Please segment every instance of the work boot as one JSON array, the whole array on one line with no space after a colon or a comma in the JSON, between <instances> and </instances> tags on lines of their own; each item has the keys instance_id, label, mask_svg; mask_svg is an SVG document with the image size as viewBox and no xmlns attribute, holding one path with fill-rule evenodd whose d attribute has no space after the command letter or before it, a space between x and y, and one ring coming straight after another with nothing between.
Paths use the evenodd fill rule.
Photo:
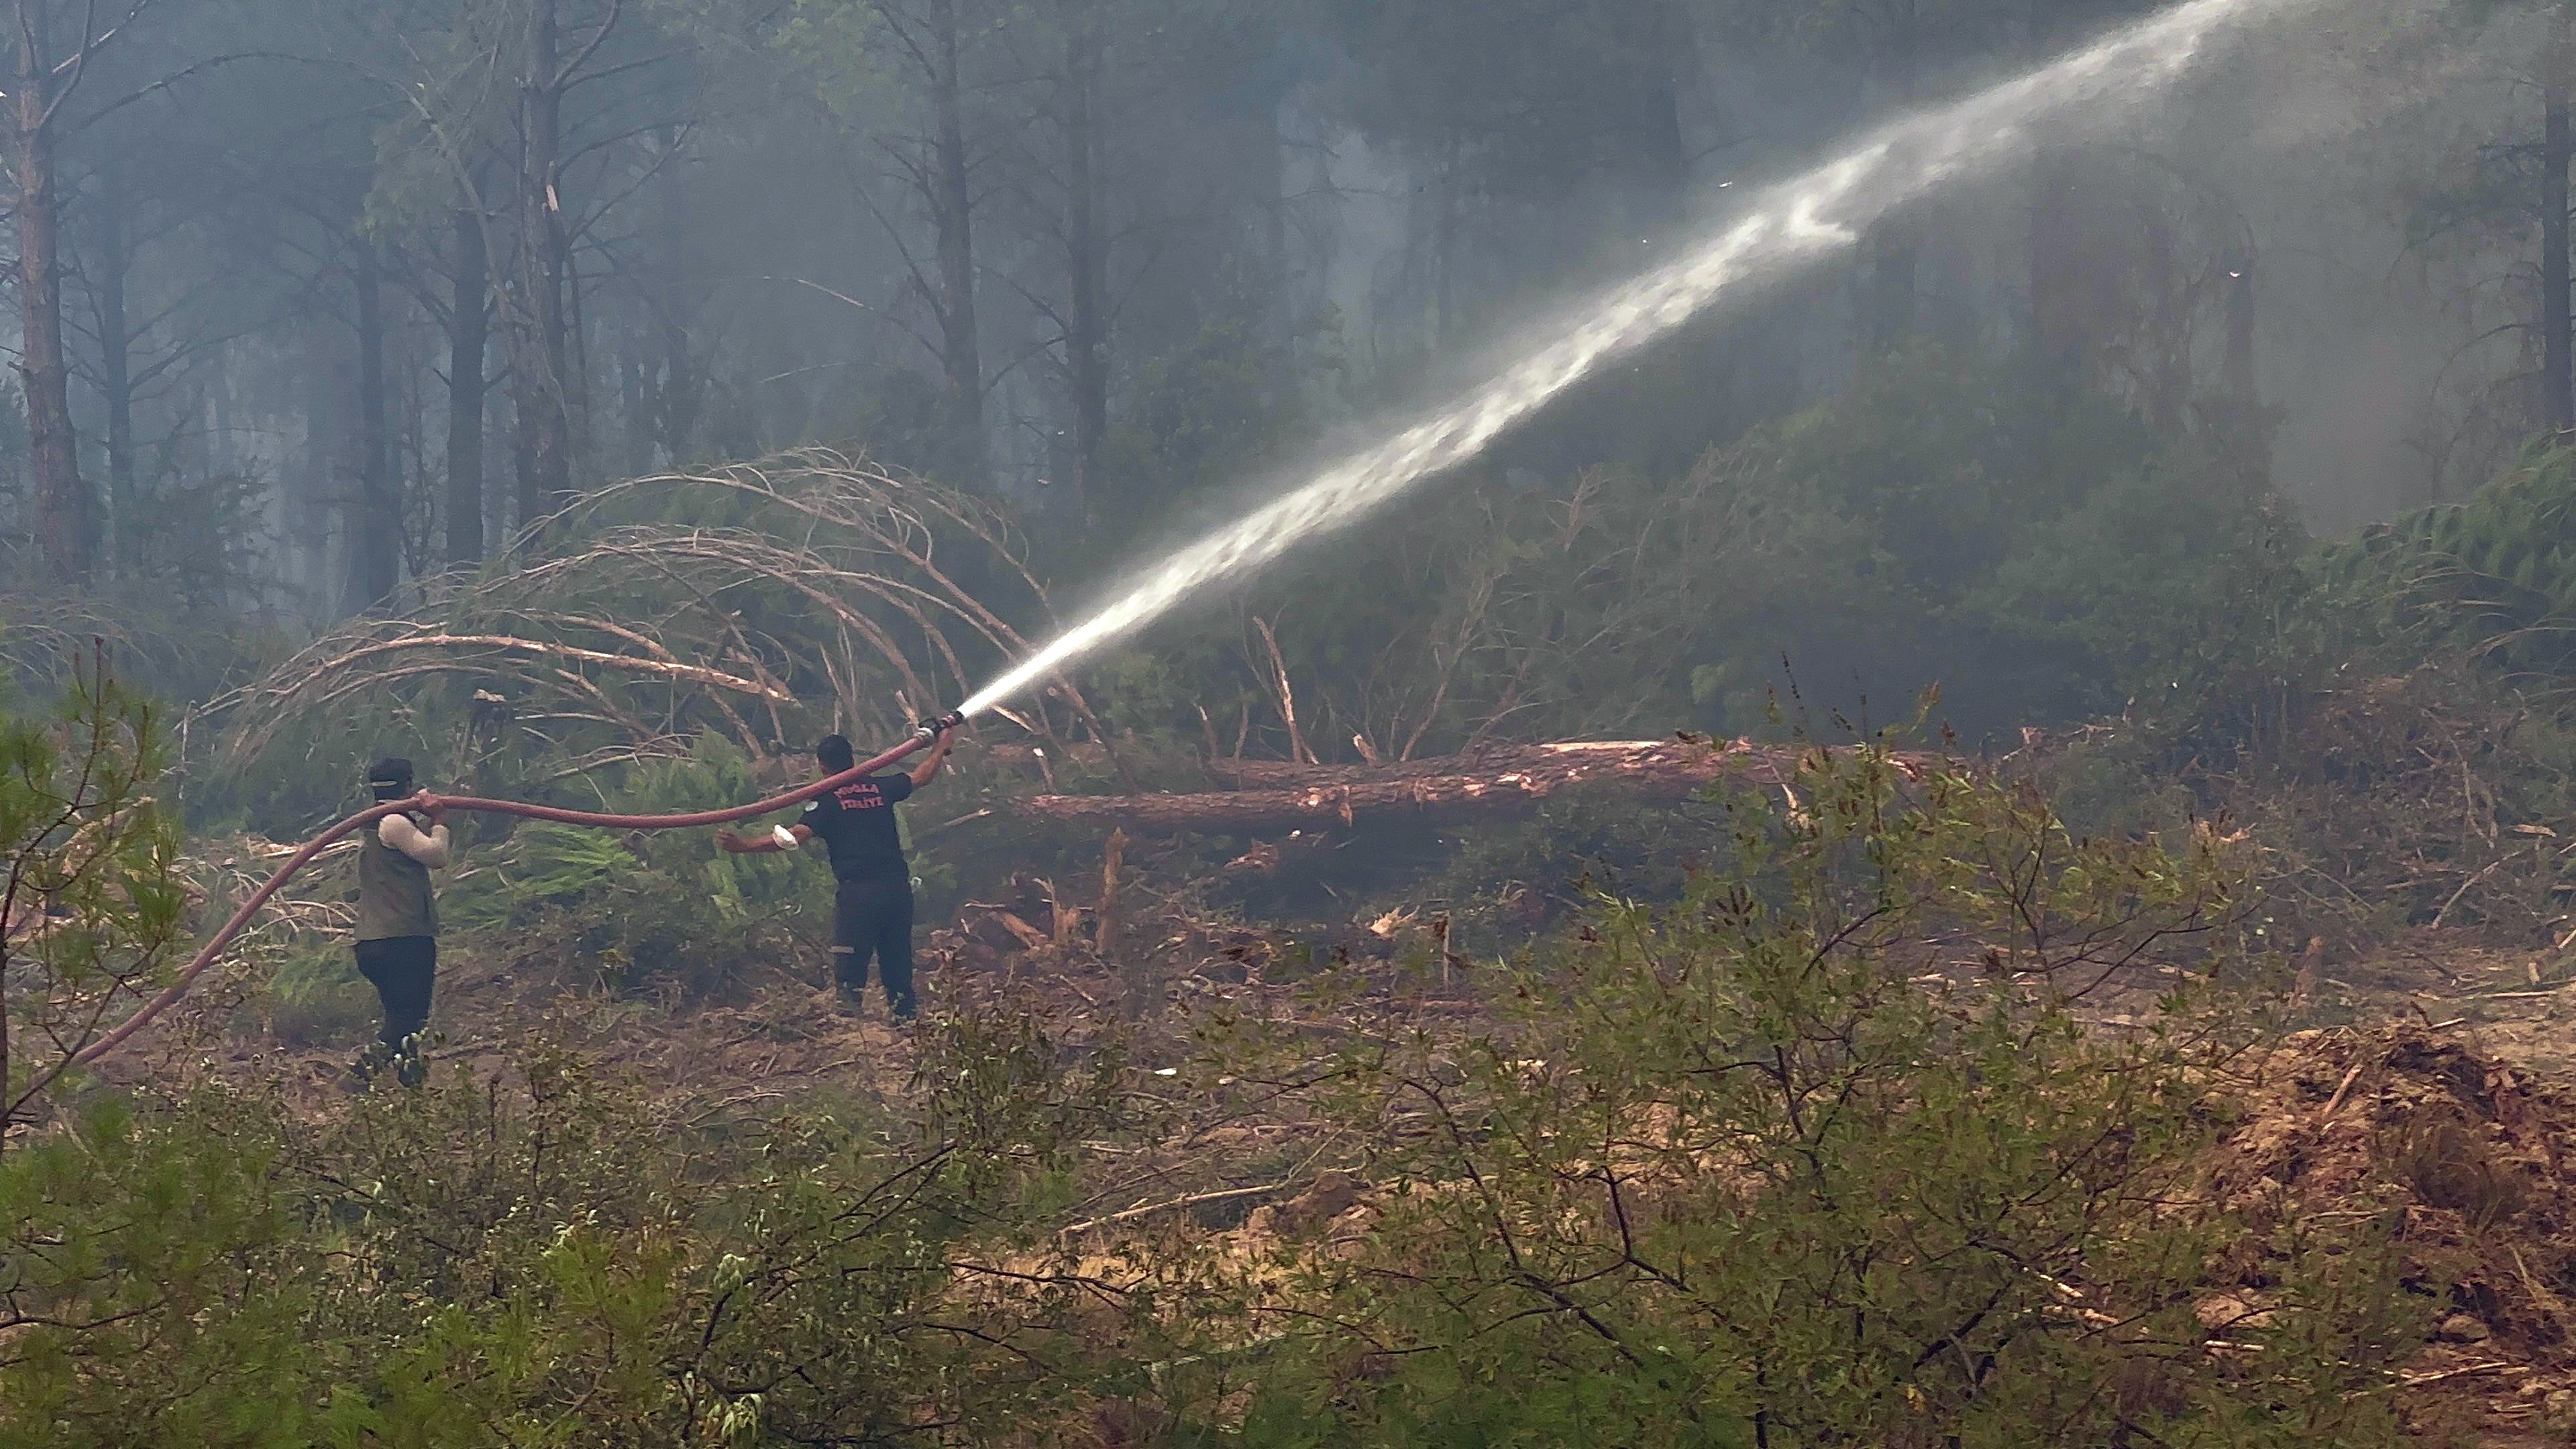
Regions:
<instances>
[{"instance_id":1,"label":"work boot","mask_svg":"<svg viewBox=\"0 0 2576 1449\"><path fill-rule=\"evenodd\" d=\"M843 1016L857 1017L864 1014L864 1000L863 987L836 981L833 991L833 1003L836 1011Z\"/></svg>"},{"instance_id":2,"label":"work boot","mask_svg":"<svg viewBox=\"0 0 2576 1449\"><path fill-rule=\"evenodd\" d=\"M426 1030L406 1036L399 1044L389 1046L379 1043L370 1049L369 1074L371 1078L390 1074L395 1082L406 1088L419 1088L426 1083L428 1068L425 1052L430 1039Z\"/></svg>"},{"instance_id":3,"label":"work boot","mask_svg":"<svg viewBox=\"0 0 2576 1449\"><path fill-rule=\"evenodd\" d=\"M364 1092L395 1058L395 1050L378 1040L369 1044L348 1066L342 1075L340 1085L344 1091L353 1094Z\"/></svg>"},{"instance_id":4,"label":"work boot","mask_svg":"<svg viewBox=\"0 0 2576 1449\"><path fill-rule=\"evenodd\" d=\"M917 1011L917 1000L911 993L900 997L889 998L890 1018L898 1026L907 1026L915 1020Z\"/></svg>"}]
</instances>

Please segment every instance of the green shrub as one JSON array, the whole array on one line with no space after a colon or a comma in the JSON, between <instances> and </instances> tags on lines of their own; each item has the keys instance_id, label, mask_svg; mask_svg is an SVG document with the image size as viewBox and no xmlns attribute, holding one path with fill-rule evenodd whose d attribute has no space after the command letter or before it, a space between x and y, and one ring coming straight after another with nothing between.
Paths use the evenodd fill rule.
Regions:
<instances>
[{"instance_id":1,"label":"green shrub","mask_svg":"<svg viewBox=\"0 0 2576 1449\"><path fill-rule=\"evenodd\" d=\"M671 986L692 997L726 992L758 971L796 964L828 914L832 886L820 850L789 856L736 857L717 851L711 831L612 832L534 821L492 844L470 847L472 869L441 902L447 922L515 962L572 970L619 988L649 991ZM770 793L741 751L721 740L706 736L688 758L635 765L607 795L602 808L619 813L684 813L743 803Z\"/></svg>"},{"instance_id":2,"label":"green shrub","mask_svg":"<svg viewBox=\"0 0 2576 1449\"><path fill-rule=\"evenodd\" d=\"M2253 1039L2257 1018L2227 988L2246 979L2242 846L2208 831L2179 846L2072 837L2033 791L1944 772L1910 782L1876 751L1802 771L1797 810L1759 801L1737 814L1732 857L1669 908L1609 906L1564 944L1492 984L1493 1029L1381 1028L1320 1063L1293 1057L1261 1075L1368 1148L1353 1164L1377 1184L1365 1230L1213 1270L1235 1294L1173 1398L1185 1410L1254 1396L1205 1416L1206 1441L1265 1446L1614 1443L1625 1445L2395 1444L2403 1426L2373 1388L2411 1341L2384 1332L2393 1292L2381 1238L2362 1228L2300 1265L2259 1355L2204 1354L2194 1294L2228 1277L2240 1229L2197 1189L2212 1124L2213 1076ZM2151 1017L2135 1031L2089 1029L2078 1013L2112 985ZM1239 1045L1210 1070L1244 1074Z\"/></svg>"},{"instance_id":3,"label":"green shrub","mask_svg":"<svg viewBox=\"0 0 2576 1449\"><path fill-rule=\"evenodd\" d=\"M281 1114L208 1098L166 1115L106 1103L64 1129L0 1153L0 1255L9 1265L12 1289L0 1304L0 1449L92 1449L145 1444L188 1444L230 1449L327 1442L334 1354L310 1334L327 1270L300 1235L294 1200L275 1180L288 1124Z\"/></svg>"},{"instance_id":4,"label":"green shrub","mask_svg":"<svg viewBox=\"0 0 2576 1449\"><path fill-rule=\"evenodd\" d=\"M505 1083L442 1075L424 1090L373 1093L318 1121L269 1096L210 1089L136 1115L108 1109L45 1141L0 1155L0 1250L13 1276L0 1302L0 1447L132 1445L595 1446L884 1442L931 1422L970 1442L1018 1432L1039 1441L1078 1408L1095 1349L1067 1329L1088 1295L1026 1248L1061 1211L1071 1152L1116 1126L1117 1059L1068 1074L1054 1041L1023 1017L949 1020L926 1036L918 1098L898 1108L835 1112L809 1102L788 1118L735 1121L729 1134L674 1130L635 1083L600 1078L579 1059L533 1041L513 1052ZM975 1279L958 1264L978 1261L1037 1270Z\"/></svg>"},{"instance_id":5,"label":"green shrub","mask_svg":"<svg viewBox=\"0 0 2576 1449\"><path fill-rule=\"evenodd\" d=\"M45 712L22 715L0 706L0 1142L19 1125L46 1117L48 1095L73 1070L78 1057L159 987L187 930L188 907L178 865L178 833L156 795L162 750L155 711L93 663Z\"/></svg>"},{"instance_id":6,"label":"green shrub","mask_svg":"<svg viewBox=\"0 0 2576 1449\"><path fill-rule=\"evenodd\" d=\"M2321 550L2314 570L2322 587L2339 590L2370 608L2383 631L2414 633L2425 652L2444 647L2467 650L2510 679L2564 706L2570 679L2576 677L2576 545L2571 545L2570 516L2576 509L2576 448L2537 445L2511 470L2461 503L2426 509L2365 529L2358 539Z\"/></svg>"}]
</instances>

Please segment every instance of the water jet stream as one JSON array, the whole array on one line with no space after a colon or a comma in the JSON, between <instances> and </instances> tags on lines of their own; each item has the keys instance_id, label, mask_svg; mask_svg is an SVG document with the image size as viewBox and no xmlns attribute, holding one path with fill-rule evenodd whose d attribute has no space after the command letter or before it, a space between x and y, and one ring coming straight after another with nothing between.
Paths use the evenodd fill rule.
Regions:
<instances>
[{"instance_id":1,"label":"water jet stream","mask_svg":"<svg viewBox=\"0 0 2576 1449\"><path fill-rule=\"evenodd\" d=\"M1175 552L1105 606L971 697L958 713L979 716L1077 660L1142 628L1215 582L1247 575L1309 538L1349 525L1417 485L1473 458L1495 439L1613 359L1673 331L1732 291L1779 278L1854 245L1871 222L1947 184L1992 169L2033 150L2032 131L2043 122L2071 128L2081 112L2138 104L2169 89L2222 26L2296 8L2308 0L2190 0L2027 74L1943 107L1885 125L1839 157L1762 193L1737 221L1675 261L1597 296L1537 333L1544 339L1493 379L1381 443L1349 454L1286 495Z\"/></svg>"},{"instance_id":2,"label":"water jet stream","mask_svg":"<svg viewBox=\"0 0 2576 1449\"><path fill-rule=\"evenodd\" d=\"M1667 334L1735 289L1781 278L1852 245L1874 220L1954 180L1994 169L2031 149L2031 128L2044 122L2074 128L2084 107L2136 104L2170 88L2221 26L2314 4L2316 0L2191 0L2028 75L1882 128L1838 158L1763 193L1734 224L1671 263L1600 295L1536 334L1541 339L1497 377L1384 442L1348 455L1281 498L1176 552L1100 610L910 739L847 771L766 800L724 810L672 816L609 815L499 800L451 798L447 808L619 830L699 828L775 813L923 749L938 729L981 714L1093 651L1136 631L1218 580L1249 574L1305 539L1352 523L1418 484L1473 458L1492 441L1611 360ZM368 808L337 823L303 846L250 897L155 997L72 1055L67 1065L89 1065L112 1052L181 998L280 888L328 846L406 805L396 802Z\"/></svg>"}]
</instances>

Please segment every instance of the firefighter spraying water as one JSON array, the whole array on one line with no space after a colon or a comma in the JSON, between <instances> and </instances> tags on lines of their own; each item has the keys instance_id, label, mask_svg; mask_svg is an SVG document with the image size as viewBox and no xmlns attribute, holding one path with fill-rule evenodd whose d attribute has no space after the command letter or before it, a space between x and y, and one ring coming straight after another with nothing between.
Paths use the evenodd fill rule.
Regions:
<instances>
[{"instance_id":1,"label":"firefighter spraying water","mask_svg":"<svg viewBox=\"0 0 2576 1449\"><path fill-rule=\"evenodd\" d=\"M162 992L79 1054L84 1063L112 1051L184 994L279 889L330 844L406 811L487 813L616 830L652 830L730 825L823 799L877 777L877 799L891 803L885 779L915 779L879 773L947 739L950 730L1040 686L1107 644L1126 638L1212 586L1252 575L1301 543L1348 525L1477 456L1503 434L1602 369L1712 309L1851 249L1876 221L1947 186L1994 172L2030 154L2042 129L2054 137L2121 124L2140 105L2165 95L2218 40L2233 30L2295 12L2309 0L2191 0L2020 77L1882 127L1821 166L1760 192L1722 228L1668 263L1540 325L1491 380L1332 463L1263 507L1133 573L1133 581L1079 624L1021 661L954 711L877 756L852 763L794 791L733 809L663 817L610 815L498 800L420 796L382 802L339 822L306 844L244 904ZM847 955L855 957L868 931L898 1015L911 1006L907 953L886 951L897 915L889 888L880 906L854 916ZM782 849L777 841L734 839L743 850ZM804 824L787 834L798 843L826 830Z\"/></svg>"},{"instance_id":2,"label":"firefighter spraying water","mask_svg":"<svg viewBox=\"0 0 2576 1449\"><path fill-rule=\"evenodd\" d=\"M715 834L718 847L733 855L790 852L818 838L826 844L836 884L831 952L835 986L845 1008L857 1009L873 956L892 1015L899 1022L912 1020L917 1008L912 965L913 884L893 810L937 776L953 742L954 725L940 726L930 752L908 772L857 774L852 744L838 733L824 738L814 752L825 778L848 781L805 802L803 816L794 826L775 826L767 836L748 839L726 827Z\"/></svg>"}]
</instances>

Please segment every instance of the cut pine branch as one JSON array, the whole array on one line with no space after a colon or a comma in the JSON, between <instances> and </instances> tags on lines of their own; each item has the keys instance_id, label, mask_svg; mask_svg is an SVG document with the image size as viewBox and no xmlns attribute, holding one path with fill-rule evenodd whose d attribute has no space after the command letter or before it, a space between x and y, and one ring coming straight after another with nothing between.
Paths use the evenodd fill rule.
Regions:
<instances>
[{"instance_id":1,"label":"cut pine branch","mask_svg":"<svg viewBox=\"0 0 2576 1449\"><path fill-rule=\"evenodd\" d=\"M506 635L429 633L367 643L318 665L308 679L318 678L388 653L421 649L476 649L582 662L671 678L787 704L796 702L773 684L738 678L714 669L667 660L643 658Z\"/></svg>"}]
</instances>

